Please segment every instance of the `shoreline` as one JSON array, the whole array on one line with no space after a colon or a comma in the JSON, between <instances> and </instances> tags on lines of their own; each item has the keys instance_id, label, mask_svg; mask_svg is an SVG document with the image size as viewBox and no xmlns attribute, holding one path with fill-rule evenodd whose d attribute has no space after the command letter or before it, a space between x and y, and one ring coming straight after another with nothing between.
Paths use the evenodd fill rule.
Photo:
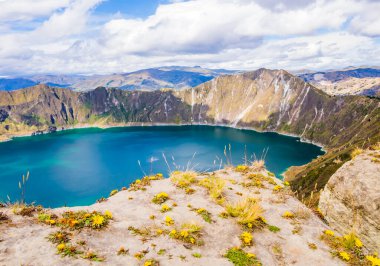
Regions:
<instances>
[{"instance_id":1,"label":"shoreline","mask_svg":"<svg viewBox=\"0 0 380 266\"><path fill-rule=\"evenodd\" d=\"M290 133L280 132L269 130L265 130L261 131L250 127L236 126L228 124L224 124L192 123L183 123L179 124L167 123L140 122L139 122L127 122L129 123L113 124L108 125L86 124L81 124L76 126L64 127L57 128L55 132L49 132L45 129L41 129L42 133L37 135L53 134L52 133L71 130L80 129L87 129L91 128L104 129L116 128L137 127L151 127L158 126L156 127L167 126L175 126L179 127L184 126L199 126L220 127L233 128L233 129L254 131L258 133L274 133L280 135L299 139L300 142L305 143L311 144L319 147L323 152L327 153L326 147L323 144L305 139L295 134ZM14 140L16 138L29 137L33 137L36 131L32 132L18 135L4 136L0 136L0 143Z\"/></svg>"}]
</instances>

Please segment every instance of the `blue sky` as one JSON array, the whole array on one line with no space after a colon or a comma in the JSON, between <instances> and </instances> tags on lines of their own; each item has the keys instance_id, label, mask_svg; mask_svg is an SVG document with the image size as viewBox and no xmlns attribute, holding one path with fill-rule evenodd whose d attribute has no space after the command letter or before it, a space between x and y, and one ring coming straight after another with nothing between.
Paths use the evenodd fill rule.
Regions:
<instances>
[{"instance_id":1,"label":"blue sky","mask_svg":"<svg viewBox=\"0 0 380 266\"><path fill-rule=\"evenodd\" d=\"M145 18L150 15L154 14L155 11L159 4L166 4L170 2L163 0L107 0L100 4L95 8L94 13L99 15L120 13L127 17L134 17Z\"/></svg>"},{"instance_id":2,"label":"blue sky","mask_svg":"<svg viewBox=\"0 0 380 266\"><path fill-rule=\"evenodd\" d=\"M291 70L306 69L318 70L343 68L347 66L380 65L380 18L378 14L380 7L380 1L372 0L175 0L10 0L0 0L0 75L15 75L45 73L58 73L101 74L132 71L145 68L172 65L194 66L199 65L203 67L248 70L252 70L262 67Z\"/></svg>"}]
</instances>

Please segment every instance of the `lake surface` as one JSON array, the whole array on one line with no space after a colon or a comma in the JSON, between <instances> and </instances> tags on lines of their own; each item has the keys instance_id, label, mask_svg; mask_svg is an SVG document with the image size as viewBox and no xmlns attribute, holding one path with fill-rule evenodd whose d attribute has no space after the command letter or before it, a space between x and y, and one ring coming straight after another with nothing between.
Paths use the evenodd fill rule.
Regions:
<instances>
[{"instance_id":1,"label":"lake surface","mask_svg":"<svg viewBox=\"0 0 380 266\"><path fill-rule=\"evenodd\" d=\"M289 137L273 133L260 133L253 131L219 127L197 126L163 126L161 127L133 127L104 129L79 129L59 132L40 136L17 138L11 142L0 143L0 201L6 201L8 196L14 201L20 199L19 181L26 172L30 170L30 178L26 185L26 200L47 207L55 207L93 204L99 198L108 196L111 190L127 186L136 179L146 174L160 172L167 176L169 169L173 170L179 167L183 169L188 167L196 170L203 171L219 169L221 161L225 164L224 146L231 145L232 164L244 163L245 153L249 160L254 153L258 157L262 156L264 150L268 149L265 160L267 168L279 177L289 166L305 164L324 152L315 145L300 142L297 138ZM163 153L167 159L169 167L165 164Z\"/></svg>"}]
</instances>

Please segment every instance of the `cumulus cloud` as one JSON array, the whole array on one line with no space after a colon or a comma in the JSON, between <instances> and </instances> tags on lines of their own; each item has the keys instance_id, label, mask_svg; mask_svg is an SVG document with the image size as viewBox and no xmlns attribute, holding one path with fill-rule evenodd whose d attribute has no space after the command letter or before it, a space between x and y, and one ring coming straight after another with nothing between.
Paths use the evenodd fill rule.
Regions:
<instances>
[{"instance_id":1,"label":"cumulus cloud","mask_svg":"<svg viewBox=\"0 0 380 266\"><path fill-rule=\"evenodd\" d=\"M377 1L345 0L328 1L322 0L265 0L209 0L171 1L167 4L159 6L154 14L145 19L110 18L101 25L91 25L91 11L103 0L65 0L59 1L41 0L35 1L41 10L25 7L26 0L18 0L25 5L17 11L13 0L4 0L0 4L6 12L0 14L0 21L8 22L11 18L19 20L30 20L45 17L37 26L30 30L16 30L5 27L0 29L0 59L3 63L0 67L0 72L32 73L43 72L78 73L101 73L130 71L142 68L163 65L200 65L208 67L221 67L235 69L252 69L260 67L270 67L291 69L300 68L327 68L351 65L380 64L379 49L380 20L376 12L380 7Z\"/></svg>"}]
</instances>

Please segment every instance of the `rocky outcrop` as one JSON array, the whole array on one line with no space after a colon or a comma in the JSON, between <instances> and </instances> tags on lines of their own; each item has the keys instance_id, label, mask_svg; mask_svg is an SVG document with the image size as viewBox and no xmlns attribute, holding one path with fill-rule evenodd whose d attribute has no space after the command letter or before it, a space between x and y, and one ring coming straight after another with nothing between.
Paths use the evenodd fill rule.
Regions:
<instances>
[{"instance_id":1,"label":"rocky outcrop","mask_svg":"<svg viewBox=\"0 0 380 266\"><path fill-rule=\"evenodd\" d=\"M322 192L320 198L319 207L325 218L334 229L343 234L351 233L351 231L355 232L372 251L380 251L380 154L380 150L375 151L368 151L354 158L353 160L346 163L332 176Z\"/></svg>"}]
</instances>

